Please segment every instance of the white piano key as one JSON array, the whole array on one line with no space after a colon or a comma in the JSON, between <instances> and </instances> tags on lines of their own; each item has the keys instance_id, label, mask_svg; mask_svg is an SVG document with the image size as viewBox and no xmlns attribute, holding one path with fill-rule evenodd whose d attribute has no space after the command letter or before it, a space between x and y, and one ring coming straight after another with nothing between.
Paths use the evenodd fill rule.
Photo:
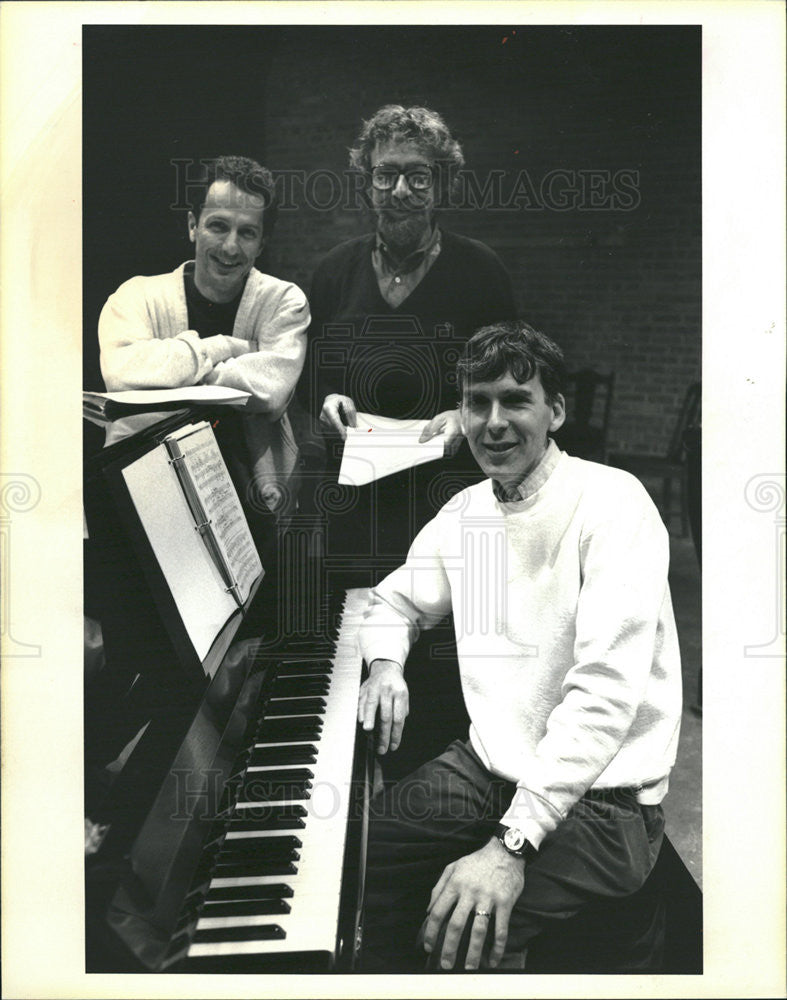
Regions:
<instances>
[{"instance_id":1,"label":"white piano key","mask_svg":"<svg viewBox=\"0 0 787 1000\"><path fill-rule=\"evenodd\" d=\"M258 914L258 915L211 917L205 916L200 918L196 925L196 931L224 929L235 927L258 926L267 926L273 923L281 925L280 921L290 914Z\"/></svg>"},{"instance_id":2,"label":"white piano key","mask_svg":"<svg viewBox=\"0 0 787 1000\"><path fill-rule=\"evenodd\" d=\"M229 840L253 840L258 838L263 839L272 839L275 837L296 837L300 840L299 832L297 827L290 827L289 829L265 830L231 830L224 839L225 844Z\"/></svg>"},{"instance_id":3,"label":"white piano key","mask_svg":"<svg viewBox=\"0 0 787 1000\"><path fill-rule=\"evenodd\" d=\"M297 875L244 876L212 878L210 888L284 884L294 891L287 900L292 912L256 918L202 918L212 920L249 921L259 925L277 924L287 933L283 940L217 942L190 944L188 955L193 958L308 951L333 952L336 946L344 853L349 815L352 763L357 724L356 718L362 659L357 644L357 628L368 600L368 590L348 590L333 661L334 669L327 677L330 682L316 762L308 765L284 765L293 768L307 766L314 773L310 799L277 801L269 804L279 807L298 805L306 808L305 827L292 831L260 831L261 840L267 834L296 835L302 843ZM237 802L238 814L264 805L259 802ZM226 836L235 839L255 835L257 831L239 831ZM250 924L200 925L200 927L245 926ZM281 771L282 765L270 767Z\"/></svg>"},{"instance_id":4,"label":"white piano key","mask_svg":"<svg viewBox=\"0 0 787 1000\"><path fill-rule=\"evenodd\" d=\"M252 748L286 747L295 747L305 745L309 745L314 741L310 739L306 739L302 740L285 741L271 742L256 742L252 744Z\"/></svg>"}]
</instances>

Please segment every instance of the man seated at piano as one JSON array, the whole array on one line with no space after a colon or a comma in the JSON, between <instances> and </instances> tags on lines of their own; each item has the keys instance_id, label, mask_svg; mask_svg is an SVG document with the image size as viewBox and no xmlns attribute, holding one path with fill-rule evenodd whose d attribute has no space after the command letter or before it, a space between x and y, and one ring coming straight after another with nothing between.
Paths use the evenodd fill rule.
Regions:
<instances>
[{"instance_id":1,"label":"man seated at piano","mask_svg":"<svg viewBox=\"0 0 787 1000\"><path fill-rule=\"evenodd\" d=\"M215 432L247 510L266 512L291 500L291 479L298 452L286 410L303 365L310 314L304 293L295 285L259 271L254 265L274 229L277 202L273 176L253 159L237 156L222 156L203 163L202 180L188 184L192 207L188 214L188 236L194 247L194 259L181 264L170 273L133 277L122 284L107 300L99 319L100 366L107 390L170 388L200 385L220 385L252 393L241 414L225 408ZM151 423L149 414L110 424L108 444Z\"/></svg>"},{"instance_id":2,"label":"man seated at piano","mask_svg":"<svg viewBox=\"0 0 787 1000\"><path fill-rule=\"evenodd\" d=\"M565 421L563 354L558 345L523 322L487 326L473 335L458 363L462 426L474 457L488 479L457 494L415 537L405 563L374 588L360 633L360 646L370 672L360 691L358 717L366 731L377 727L377 751L397 749L409 709L404 667L413 640L453 610L462 690L471 723L468 740L456 740L438 757L372 799L364 938L367 971L413 972L428 969L526 968L527 945L595 902L628 897L643 885L657 858L664 833L662 802L676 753L681 707L681 676L678 643L667 578L669 553L667 531L641 483L625 472L563 454L550 437ZM660 941L655 923L645 961L657 964Z\"/></svg>"}]
</instances>

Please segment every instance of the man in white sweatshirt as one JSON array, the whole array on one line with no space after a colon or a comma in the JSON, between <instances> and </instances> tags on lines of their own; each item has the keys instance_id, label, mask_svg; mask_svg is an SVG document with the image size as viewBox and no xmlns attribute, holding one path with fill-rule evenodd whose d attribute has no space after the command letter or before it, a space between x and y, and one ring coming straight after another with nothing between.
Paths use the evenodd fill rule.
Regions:
<instances>
[{"instance_id":1,"label":"man in white sweatshirt","mask_svg":"<svg viewBox=\"0 0 787 1000\"><path fill-rule=\"evenodd\" d=\"M378 753L398 747L409 706L403 667L414 639L454 610L461 686L471 723L468 741L459 741L375 801L371 823L365 937L368 968L410 972L417 928L431 968L495 968L522 954L537 935L599 900L627 897L643 885L656 859L663 835L662 801L677 748L681 703L679 650L668 585L668 535L641 483L625 472L565 455L548 436L565 421L563 352L550 340L520 321L483 328L470 340L458 365L462 425L472 452L488 479L459 493L417 534L405 563L377 586L360 632L361 649L371 671L360 692L358 717L367 731L377 726ZM649 942L644 967L656 961L657 943Z\"/></svg>"}]
</instances>

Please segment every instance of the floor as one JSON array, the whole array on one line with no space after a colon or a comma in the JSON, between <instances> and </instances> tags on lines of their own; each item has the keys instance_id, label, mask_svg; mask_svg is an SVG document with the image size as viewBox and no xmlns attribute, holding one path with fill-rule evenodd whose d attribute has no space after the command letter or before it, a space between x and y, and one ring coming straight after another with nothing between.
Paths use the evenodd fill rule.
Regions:
<instances>
[{"instance_id":1,"label":"floor","mask_svg":"<svg viewBox=\"0 0 787 1000\"><path fill-rule=\"evenodd\" d=\"M702 884L702 716L699 701L699 680L702 658L701 582L697 558L691 539L672 535L670 541L671 558L670 584L682 656L684 705L677 760L671 776L669 793L664 803L667 834L687 867L701 888Z\"/></svg>"}]
</instances>

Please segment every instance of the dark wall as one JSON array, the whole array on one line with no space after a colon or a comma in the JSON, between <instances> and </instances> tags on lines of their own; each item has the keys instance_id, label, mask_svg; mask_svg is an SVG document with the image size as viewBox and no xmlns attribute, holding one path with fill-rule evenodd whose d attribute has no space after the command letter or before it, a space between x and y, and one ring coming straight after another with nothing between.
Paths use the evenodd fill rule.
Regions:
<instances>
[{"instance_id":1,"label":"dark wall","mask_svg":"<svg viewBox=\"0 0 787 1000\"><path fill-rule=\"evenodd\" d=\"M371 226L346 174L347 155L361 120L386 102L427 104L441 112L464 147L468 170L459 196L443 218L444 225L485 241L498 251L512 275L521 315L555 337L564 347L570 368L587 364L617 374L610 438L611 449L663 451L687 384L699 377L701 312L700 147L700 29L691 27L309 27L85 28L85 384L97 379L95 325L104 298L127 276L170 269L189 255L185 213L180 207L175 161L233 151L256 157L282 176L285 205L261 266L308 289L315 264L330 246Z\"/></svg>"},{"instance_id":2,"label":"dark wall","mask_svg":"<svg viewBox=\"0 0 787 1000\"><path fill-rule=\"evenodd\" d=\"M175 167L175 161L191 161L237 151L265 163L266 82L276 41L268 32L242 27L162 26L84 26L83 31L83 294L85 387L100 385L96 336L98 316L107 296L131 275L166 272L193 255L187 232L187 210L183 206L183 168Z\"/></svg>"}]
</instances>

